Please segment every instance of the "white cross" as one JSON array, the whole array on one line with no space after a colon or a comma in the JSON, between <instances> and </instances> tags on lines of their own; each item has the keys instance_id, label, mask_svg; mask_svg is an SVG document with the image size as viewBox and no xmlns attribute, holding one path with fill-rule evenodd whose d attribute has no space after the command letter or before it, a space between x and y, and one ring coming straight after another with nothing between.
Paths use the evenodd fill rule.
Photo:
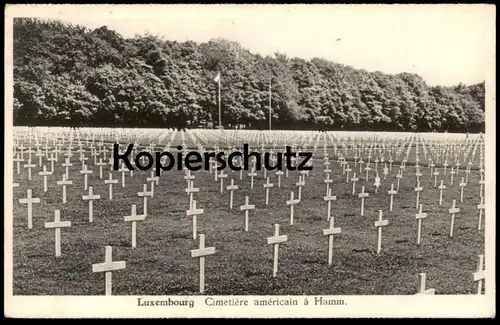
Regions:
<instances>
[{"instance_id":1,"label":"white cross","mask_svg":"<svg viewBox=\"0 0 500 325\"><path fill-rule=\"evenodd\" d=\"M67 180L69 177L69 167L71 167L74 165L70 163L70 159L68 158L67 158L65 163L62 164L62 165L65 169L65 175Z\"/></svg>"},{"instance_id":2,"label":"white cross","mask_svg":"<svg viewBox=\"0 0 500 325\"><path fill-rule=\"evenodd\" d=\"M434 295L435 293L435 289L426 289L426 274L424 273L419 273L419 280L420 284L419 291L417 294L418 295Z\"/></svg>"},{"instance_id":3,"label":"white cross","mask_svg":"<svg viewBox=\"0 0 500 325\"><path fill-rule=\"evenodd\" d=\"M185 190L185 191L189 196L189 203L190 205L193 200L193 194L199 192L199 188L194 188L193 185L193 181L191 181L188 183L188 187Z\"/></svg>"},{"instance_id":4,"label":"white cross","mask_svg":"<svg viewBox=\"0 0 500 325\"><path fill-rule=\"evenodd\" d=\"M454 169L454 167L452 167L450 173L450 186L454 186L453 185L454 176L456 173Z\"/></svg>"},{"instance_id":5,"label":"white cross","mask_svg":"<svg viewBox=\"0 0 500 325\"><path fill-rule=\"evenodd\" d=\"M443 180L441 180L440 186L438 188L440 191L439 201L439 205L442 205L443 191L447 187L443 184Z\"/></svg>"},{"instance_id":6,"label":"white cross","mask_svg":"<svg viewBox=\"0 0 500 325\"><path fill-rule=\"evenodd\" d=\"M191 251L191 258L199 258L199 287L200 293L204 293L205 289L205 256L207 256L215 254L215 247L205 247L205 235L200 233L199 238L199 248Z\"/></svg>"},{"instance_id":7,"label":"white cross","mask_svg":"<svg viewBox=\"0 0 500 325\"><path fill-rule=\"evenodd\" d=\"M193 200L190 205L190 209L186 211L186 215L188 216L192 216L192 229L193 239L197 239L197 216L200 215L204 214L204 209L198 209L196 206L197 201Z\"/></svg>"},{"instance_id":8,"label":"white cross","mask_svg":"<svg viewBox=\"0 0 500 325\"><path fill-rule=\"evenodd\" d=\"M395 191L394 188L394 184L391 183L391 188L388 192L388 193L390 196L390 209L391 213L393 210L393 199L394 195L398 194L397 193L396 189Z\"/></svg>"},{"instance_id":9,"label":"white cross","mask_svg":"<svg viewBox=\"0 0 500 325\"><path fill-rule=\"evenodd\" d=\"M299 180L296 184L296 185L298 188L298 199L300 202L301 198L301 193L302 193L301 189L304 185L305 187L305 177L303 176L299 176Z\"/></svg>"},{"instance_id":10,"label":"white cross","mask_svg":"<svg viewBox=\"0 0 500 325\"><path fill-rule=\"evenodd\" d=\"M298 199L294 199L294 193L292 190L291 193L290 200L286 201L286 205L289 206L290 206L290 225L293 225L294 221L294 205L298 204L300 202Z\"/></svg>"},{"instance_id":11,"label":"white cross","mask_svg":"<svg viewBox=\"0 0 500 325\"><path fill-rule=\"evenodd\" d=\"M422 224L422 220L425 218L427 218L427 213L422 213L422 206L420 203L419 210L419 211L415 216L418 223L417 234L417 245L420 245L421 237Z\"/></svg>"},{"instance_id":12,"label":"white cross","mask_svg":"<svg viewBox=\"0 0 500 325\"><path fill-rule=\"evenodd\" d=\"M37 165L33 164L29 161L27 165L26 163L24 166L24 168L28 168L28 180L31 181L32 179L32 168L35 168L36 166Z\"/></svg>"},{"instance_id":13,"label":"white cross","mask_svg":"<svg viewBox=\"0 0 500 325\"><path fill-rule=\"evenodd\" d=\"M109 178L105 180L104 181L105 184L109 184L109 200L111 201L113 197L113 184L117 184L118 182L118 180L117 179L113 179L112 174L113 173L109 173Z\"/></svg>"},{"instance_id":14,"label":"white cross","mask_svg":"<svg viewBox=\"0 0 500 325\"><path fill-rule=\"evenodd\" d=\"M146 177L146 181L151 183L151 195L153 198L154 194L154 188L155 182L157 186L159 182L159 178L158 176L154 176L154 171L151 171L151 176L147 178Z\"/></svg>"},{"instance_id":15,"label":"white cross","mask_svg":"<svg viewBox=\"0 0 500 325\"><path fill-rule=\"evenodd\" d=\"M449 213L451 216L450 233L450 237L453 237L455 215L460 212L460 209L455 206L456 204L456 200L453 200L452 203L452 208L449 209Z\"/></svg>"},{"instance_id":16,"label":"white cross","mask_svg":"<svg viewBox=\"0 0 500 325\"><path fill-rule=\"evenodd\" d=\"M357 175L356 174L354 171L353 176L351 180L352 184L352 195L355 195L355 185L358 180L359 182L359 178L355 176Z\"/></svg>"},{"instance_id":17,"label":"white cross","mask_svg":"<svg viewBox=\"0 0 500 325\"><path fill-rule=\"evenodd\" d=\"M419 205L419 200L420 192L423 191L423 187L420 186L420 182L418 181L417 180L417 185L414 190L417 194L416 195L416 209L418 209Z\"/></svg>"},{"instance_id":18,"label":"white cross","mask_svg":"<svg viewBox=\"0 0 500 325\"><path fill-rule=\"evenodd\" d=\"M223 182L224 178L227 178L228 176L228 174L224 174L224 172L222 169L220 173L218 176L218 177L220 180L220 193L223 193L224 186Z\"/></svg>"},{"instance_id":19,"label":"white cross","mask_svg":"<svg viewBox=\"0 0 500 325\"><path fill-rule=\"evenodd\" d=\"M60 221L60 210L55 210L54 212L55 216L53 222L45 222L45 228L55 228L55 253L56 257L62 256L61 255L61 228L64 227L70 227L72 222L68 221Z\"/></svg>"},{"instance_id":20,"label":"white cross","mask_svg":"<svg viewBox=\"0 0 500 325\"><path fill-rule=\"evenodd\" d=\"M361 211L360 215L363 216L364 216L364 202L365 198L369 196L369 194L364 192L365 187L363 185L362 188L361 193L358 194L358 197L361 198Z\"/></svg>"},{"instance_id":21,"label":"white cross","mask_svg":"<svg viewBox=\"0 0 500 325\"><path fill-rule=\"evenodd\" d=\"M57 162L57 157L52 153L49 158L46 159L49 161L50 161L51 167L51 171L54 172L55 164L56 160Z\"/></svg>"},{"instance_id":22,"label":"white cross","mask_svg":"<svg viewBox=\"0 0 500 325\"><path fill-rule=\"evenodd\" d=\"M33 198L32 195L32 191L33 190L29 189L27 191L27 198L23 198L19 199L19 203L28 205L28 228L31 229L32 229L32 210L33 206L31 206L35 203L40 203L40 199L38 198Z\"/></svg>"},{"instance_id":23,"label":"white cross","mask_svg":"<svg viewBox=\"0 0 500 325\"><path fill-rule=\"evenodd\" d=\"M324 182L326 185L326 192L328 196L329 188L330 188L329 186L332 182L333 184L333 179L331 179L329 174L327 172L326 180L325 178Z\"/></svg>"},{"instance_id":24,"label":"white cross","mask_svg":"<svg viewBox=\"0 0 500 325\"><path fill-rule=\"evenodd\" d=\"M478 226L478 230L481 230L482 220L483 212L485 209L485 200L484 196L480 198L482 199L481 200L479 205L477 205L477 209L479 210L479 217Z\"/></svg>"},{"instance_id":25,"label":"white cross","mask_svg":"<svg viewBox=\"0 0 500 325\"><path fill-rule=\"evenodd\" d=\"M285 174L284 173L282 170L278 170L277 169L276 174L278 177L278 188L281 188L281 176Z\"/></svg>"},{"instance_id":26,"label":"white cross","mask_svg":"<svg viewBox=\"0 0 500 325\"><path fill-rule=\"evenodd\" d=\"M234 191L239 189L239 187L238 186L234 184L234 179L231 179L231 183L226 188L229 192L230 190L230 209L234 208L233 207L233 199Z\"/></svg>"},{"instance_id":27,"label":"white cross","mask_svg":"<svg viewBox=\"0 0 500 325\"><path fill-rule=\"evenodd\" d=\"M147 216L147 197L152 197L152 192L148 192L147 189L147 184L143 184L143 192L138 192L138 197L143 197L143 212L144 216Z\"/></svg>"},{"instance_id":28,"label":"white cross","mask_svg":"<svg viewBox=\"0 0 500 325\"><path fill-rule=\"evenodd\" d=\"M16 162L17 169L17 173L19 176L20 172L20 163L25 161L20 157L20 154L18 154L15 156L17 157L12 160L15 162Z\"/></svg>"},{"instance_id":29,"label":"white cross","mask_svg":"<svg viewBox=\"0 0 500 325\"><path fill-rule=\"evenodd\" d=\"M438 186L437 185L437 178L439 175L439 170L438 172L437 167L434 173L433 172L434 178L434 187Z\"/></svg>"},{"instance_id":30,"label":"white cross","mask_svg":"<svg viewBox=\"0 0 500 325\"><path fill-rule=\"evenodd\" d=\"M249 210L253 210L255 209L255 205L250 205L249 202L249 197L247 196L245 196L245 204L241 206L240 205L240 210L245 212L244 221L244 231L248 232L249 218Z\"/></svg>"},{"instance_id":31,"label":"white cross","mask_svg":"<svg viewBox=\"0 0 500 325\"><path fill-rule=\"evenodd\" d=\"M112 295L112 271L120 270L126 268L126 261L112 261L112 246L105 246L105 263L93 264L92 266L92 270L94 273L99 272L105 272L105 295Z\"/></svg>"},{"instance_id":32,"label":"white cross","mask_svg":"<svg viewBox=\"0 0 500 325\"><path fill-rule=\"evenodd\" d=\"M420 171L420 169L417 169L415 173L415 175L418 183L418 180L419 182L421 176L423 176L423 175Z\"/></svg>"},{"instance_id":33,"label":"white cross","mask_svg":"<svg viewBox=\"0 0 500 325\"><path fill-rule=\"evenodd\" d=\"M346 179L346 183L350 182L349 181L349 177L350 173L352 170L347 163L347 168L345 170L346 174L347 172Z\"/></svg>"},{"instance_id":34,"label":"white cross","mask_svg":"<svg viewBox=\"0 0 500 325\"><path fill-rule=\"evenodd\" d=\"M481 174L481 179L479 180L480 192L480 197L484 196L483 195L483 187L485 182L482 172Z\"/></svg>"},{"instance_id":35,"label":"white cross","mask_svg":"<svg viewBox=\"0 0 500 325\"><path fill-rule=\"evenodd\" d=\"M88 205L89 215L89 222L93 223L93 200L98 200L100 199L100 195L94 195L93 192L92 187L91 185L88 189L88 195L83 195L82 198L85 201L89 201L89 207Z\"/></svg>"},{"instance_id":36,"label":"white cross","mask_svg":"<svg viewBox=\"0 0 500 325\"><path fill-rule=\"evenodd\" d=\"M279 248L279 244L282 243L286 242L288 240L287 235L280 235L279 232L279 224L274 224L274 236L272 237L268 237L267 240L267 244L274 245L273 264L273 277L276 277L278 270L278 260Z\"/></svg>"},{"instance_id":37,"label":"white cross","mask_svg":"<svg viewBox=\"0 0 500 325\"><path fill-rule=\"evenodd\" d=\"M44 164L43 169L44 170L38 173L38 174L44 178L44 192L47 192L48 188L47 183L47 176L52 175L52 172L50 172L46 170L46 166Z\"/></svg>"},{"instance_id":38,"label":"white cross","mask_svg":"<svg viewBox=\"0 0 500 325\"><path fill-rule=\"evenodd\" d=\"M328 189L328 191L327 196L324 197L324 201L327 201L327 221L330 220L331 216L331 201L334 201L338 199L336 198L338 197L331 195L331 189Z\"/></svg>"},{"instance_id":39,"label":"white cross","mask_svg":"<svg viewBox=\"0 0 500 325\"><path fill-rule=\"evenodd\" d=\"M134 204L133 203L131 211L131 215L127 216L124 216L124 220L127 222L132 222L132 248L136 248L136 222L145 220L146 216L144 215L137 215L136 212L136 205Z\"/></svg>"},{"instance_id":40,"label":"white cross","mask_svg":"<svg viewBox=\"0 0 500 325\"><path fill-rule=\"evenodd\" d=\"M369 178L368 177L369 170L370 172L372 169L368 164L370 163L368 162L366 167L365 168L365 173L366 171L365 178L366 182Z\"/></svg>"},{"instance_id":41,"label":"white cross","mask_svg":"<svg viewBox=\"0 0 500 325\"><path fill-rule=\"evenodd\" d=\"M263 184L263 189L264 187L266 191L265 202L266 207L269 203L269 192L270 188L274 187L274 184L270 183L269 181L269 177L267 177L267 180L265 184Z\"/></svg>"},{"instance_id":42,"label":"white cross","mask_svg":"<svg viewBox=\"0 0 500 325\"><path fill-rule=\"evenodd\" d=\"M257 175L256 171L253 168L252 170L249 174L248 172L248 175L251 179L251 189L253 189L254 185L254 177L258 176Z\"/></svg>"},{"instance_id":43,"label":"white cross","mask_svg":"<svg viewBox=\"0 0 500 325\"><path fill-rule=\"evenodd\" d=\"M83 168L79 173L84 175L84 190L87 190L88 188L88 175L93 173L93 171L87 169L87 165L85 165L84 163Z\"/></svg>"},{"instance_id":44,"label":"white cross","mask_svg":"<svg viewBox=\"0 0 500 325\"><path fill-rule=\"evenodd\" d=\"M190 170L188 169L185 176L184 175L184 180L188 181L187 182L188 187L190 183L190 182L195 180L195 175L192 175Z\"/></svg>"},{"instance_id":45,"label":"white cross","mask_svg":"<svg viewBox=\"0 0 500 325\"><path fill-rule=\"evenodd\" d=\"M330 218L329 221L329 228L327 229L323 229L323 234L324 236L328 236L328 265L332 265L333 259L333 235L342 233L341 232L341 228L335 228L334 225L334 218Z\"/></svg>"},{"instance_id":46,"label":"white cross","mask_svg":"<svg viewBox=\"0 0 500 325\"><path fill-rule=\"evenodd\" d=\"M125 168L124 164L122 164L121 168L117 171L121 173L122 185L122 187L125 187L125 174L128 170L129 169Z\"/></svg>"},{"instance_id":47,"label":"white cross","mask_svg":"<svg viewBox=\"0 0 500 325\"><path fill-rule=\"evenodd\" d=\"M477 294L480 295L482 294L482 289L483 283L485 279L484 260L484 255L480 254L482 255L478 255L478 263L476 272L473 273L473 281L477 283Z\"/></svg>"},{"instance_id":48,"label":"white cross","mask_svg":"<svg viewBox=\"0 0 500 325\"><path fill-rule=\"evenodd\" d=\"M383 220L383 214L382 210L379 210L379 213L378 220L374 222L375 227L378 229L377 244L377 254L380 254L381 249L382 237L382 227L387 226L389 222L387 221L389 220Z\"/></svg>"},{"instance_id":49,"label":"white cross","mask_svg":"<svg viewBox=\"0 0 500 325\"><path fill-rule=\"evenodd\" d=\"M100 179L103 179L103 166L104 166L107 164L102 161L102 158L99 158L99 162L94 165L99 166L99 175Z\"/></svg>"}]
</instances>

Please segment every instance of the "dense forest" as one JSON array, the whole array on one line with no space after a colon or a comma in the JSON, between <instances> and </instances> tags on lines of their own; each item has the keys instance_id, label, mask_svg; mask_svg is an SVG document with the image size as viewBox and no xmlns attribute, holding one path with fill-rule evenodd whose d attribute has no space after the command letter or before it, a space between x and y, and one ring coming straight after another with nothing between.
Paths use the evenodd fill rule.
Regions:
<instances>
[{"instance_id":1,"label":"dense forest","mask_svg":"<svg viewBox=\"0 0 500 325\"><path fill-rule=\"evenodd\" d=\"M204 43L170 41L157 36L147 34L127 39L105 26L93 30L56 21L17 17L14 21L14 125L124 127L198 127L212 123L218 126L218 86L214 79L220 71L222 122L224 127L268 128L269 94L271 88L272 128L277 129L371 130L458 132L484 132L485 87L483 83L468 86L461 84L452 87L428 86L420 76L404 72L394 75L357 69L320 58L310 59L290 58L284 53L276 52L272 57L253 54L236 43L221 39L214 39Z\"/></svg>"}]
</instances>

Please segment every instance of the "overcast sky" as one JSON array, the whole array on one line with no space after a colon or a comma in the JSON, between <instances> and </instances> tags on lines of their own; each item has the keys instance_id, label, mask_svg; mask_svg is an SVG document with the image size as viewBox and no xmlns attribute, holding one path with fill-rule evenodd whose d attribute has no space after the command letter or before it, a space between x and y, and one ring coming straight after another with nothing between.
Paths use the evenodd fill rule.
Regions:
<instances>
[{"instance_id":1,"label":"overcast sky","mask_svg":"<svg viewBox=\"0 0 500 325\"><path fill-rule=\"evenodd\" d=\"M155 5L143 6L54 5L38 7L19 7L11 13L15 16L50 17L93 28L105 25L128 38L148 31L171 40L204 42L217 37L236 41L252 52L267 55L276 51L285 52L288 56L305 58L320 57L370 71L378 70L387 73L411 72L421 75L429 85L451 85L460 82L471 84L485 80L485 71L491 68L490 62L494 56L495 14L494 6L440 5L405 6L395 5L390 6L376 5L368 6L356 5L243 5L179 6Z\"/></svg>"}]
</instances>

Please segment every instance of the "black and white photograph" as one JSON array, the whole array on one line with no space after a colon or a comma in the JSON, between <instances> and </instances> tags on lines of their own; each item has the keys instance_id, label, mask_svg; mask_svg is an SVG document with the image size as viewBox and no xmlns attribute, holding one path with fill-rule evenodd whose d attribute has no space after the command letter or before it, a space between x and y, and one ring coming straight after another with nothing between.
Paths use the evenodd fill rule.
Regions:
<instances>
[{"instance_id":1,"label":"black and white photograph","mask_svg":"<svg viewBox=\"0 0 500 325\"><path fill-rule=\"evenodd\" d=\"M495 317L495 9L492 5L65 5L7 5L5 29L5 228L6 317L93 317L122 308L122 316L192 317L197 316L234 317L369 317L426 315ZM397 306L405 299L415 299L415 309ZM99 309L102 304L115 304L107 311ZM376 305L385 296L393 301Z\"/></svg>"}]
</instances>

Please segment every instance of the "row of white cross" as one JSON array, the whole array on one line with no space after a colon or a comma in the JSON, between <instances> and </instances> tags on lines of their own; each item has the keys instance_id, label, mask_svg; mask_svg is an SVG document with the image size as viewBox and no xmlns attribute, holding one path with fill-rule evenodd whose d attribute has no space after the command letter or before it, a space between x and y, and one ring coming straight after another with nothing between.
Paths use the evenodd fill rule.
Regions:
<instances>
[{"instance_id":1,"label":"row of white cross","mask_svg":"<svg viewBox=\"0 0 500 325\"><path fill-rule=\"evenodd\" d=\"M340 228L335 228L333 218L330 217L330 209L331 201L337 198L331 195L331 191L328 187L330 183L325 181L327 188L327 195L324 199L328 204L328 214L327 218L330 222L329 228L323 231L324 235L328 236L329 244L328 256L329 265L331 265L332 257L333 235L341 232ZM215 253L215 248L206 248L204 235L199 233L199 249L191 251L192 257L200 257L200 292L204 292L204 257ZM196 238L196 230L195 221L196 216L204 213L203 209L196 208L196 202L191 194L199 192L193 186L192 174L191 176L188 170L186 177L188 181L188 187L185 191L190 195L189 208L186 212L188 216L193 216L193 238ZM136 243L135 235L136 231L136 221L140 221L145 219L147 212L146 208L147 204L146 198L152 194L154 188L152 183L151 192L147 192L146 184L142 193L144 200L144 212L141 216L136 214L136 206L132 205L132 212L130 216L126 216L124 220L132 222L132 246L135 247ZM279 235L279 225L275 224L274 236L268 238L268 243L274 245L273 276L276 276L278 269L278 250L279 244L287 241L287 235ZM54 222L45 224L47 228L56 228L56 256L60 256L60 228L70 226L70 222L60 222L60 212L56 210ZM299 178L298 187L299 198L294 198L294 193L292 190L290 200L286 201L286 205L290 206L290 224L293 224L293 207L300 202L301 196L301 189L305 184L305 173ZM381 247L382 227L388 225L388 221L382 219L382 212L380 209L379 214L379 219L375 223L378 233L377 253L380 253ZM32 228L31 213L31 204L40 202L39 198L32 198L31 190L28 190L27 199L21 199L19 203L24 203L28 204L28 227ZM250 205L248 195L245 198L245 204L240 207L241 211L245 211L245 223L244 230L248 232L248 212L254 209L255 205ZM89 200L89 219L92 223L92 201L101 197L92 193L92 187L88 187L89 191L88 195L81 197L85 200ZM66 178L68 174L68 167L72 166L69 162L69 157L67 157L65 167L67 172L63 176L63 180L57 183L63 186L63 202L66 202L65 195L65 186L70 184ZM231 180L231 184L225 188L230 192L230 209L233 205L233 191L238 189L238 186L234 184L234 180ZM459 209L455 207L455 199L453 205L449 212L452 216L452 223L449 237L453 237L453 225L455 214L459 213ZM364 185L358 195L361 200L361 216L363 216L364 208L364 199L369 196L364 190ZM91 173L88 169L83 158L81 172L85 178L84 185L87 190L87 175ZM421 220L427 216L422 211L422 206L416 202L419 207L419 213L415 216L421 229ZM269 191L274 185L269 182L269 177L267 177L264 186L266 190L266 206L268 203ZM393 203L393 196L398 193L394 188L394 184L391 184L391 189L388 193L390 196L390 211L392 211ZM227 174L214 172L215 180L220 179L221 183L221 193L223 190L223 179L227 177ZM110 185L109 198L112 199L112 185L117 183L117 180L112 180L112 176L110 172L110 177L107 184ZM345 166L345 159L340 159L344 170L344 174L347 170L347 181L349 177L350 168ZM44 191L46 191L46 177L49 175L44 165L43 173L39 175L44 176ZM253 177L257 176L254 169L248 174L251 178L251 188L253 188ZM115 269L110 266L110 270L106 268L102 269L96 268L96 272L100 270L108 273ZM357 180L355 173L352 179L353 183L353 194L355 194L355 184ZM122 167L122 186L125 187L124 177L126 170ZM440 206L442 202L442 191L444 188L441 180L440 191ZM112 264L116 267L125 268L125 261L121 264ZM102 167L104 165L100 159L100 175L102 180ZM111 292L111 277L109 274L109 295ZM400 168L397 187L399 188L399 180L402 176ZM28 162L29 175L31 172L32 164ZM415 191L417 191L417 200L420 190L416 190L420 187L419 182ZM480 209L479 205L480 213L484 210L484 200ZM420 244L420 231L419 229L417 243ZM109 260L111 260L111 248L109 248ZM108 281L106 281L106 291L108 295ZM106 259L108 259L108 247L106 253ZM387 174L384 168L384 179ZM365 168L366 174L370 170ZM329 173L327 173L327 181L329 178ZM362 162L359 162L361 170ZM327 171L329 166L325 164ZM444 174L446 174L446 165ZM240 180L242 173L240 172Z\"/></svg>"}]
</instances>

